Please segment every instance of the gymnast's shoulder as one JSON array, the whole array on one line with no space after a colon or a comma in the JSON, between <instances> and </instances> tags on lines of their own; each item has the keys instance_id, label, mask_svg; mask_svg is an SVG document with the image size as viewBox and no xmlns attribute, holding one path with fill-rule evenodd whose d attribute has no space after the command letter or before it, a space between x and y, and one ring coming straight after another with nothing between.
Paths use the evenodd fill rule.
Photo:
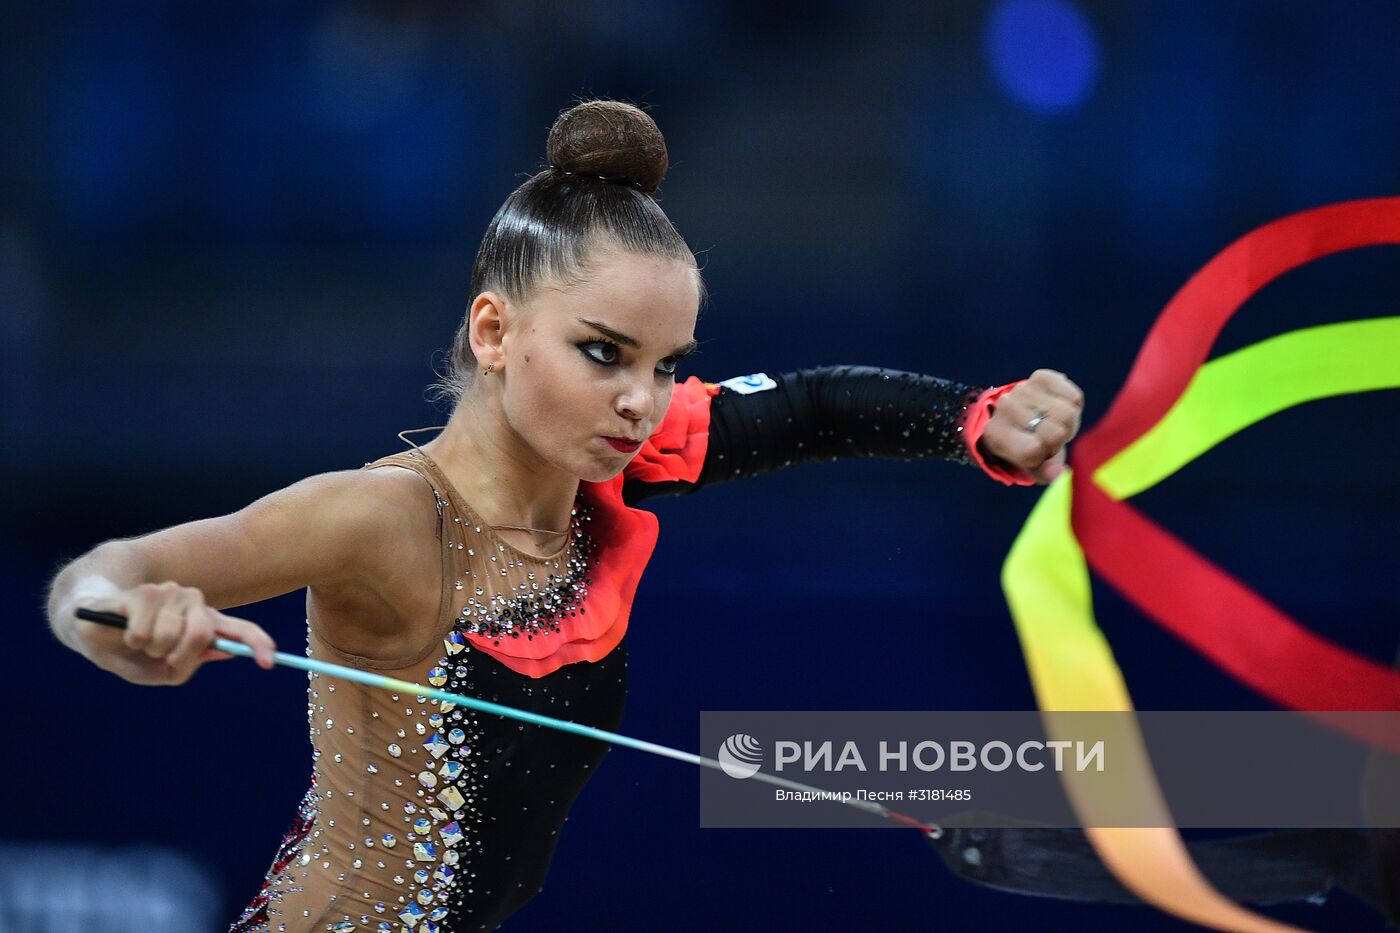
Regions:
<instances>
[{"instance_id":1,"label":"gymnast's shoulder","mask_svg":"<svg viewBox=\"0 0 1400 933\"><path fill-rule=\"evenodd\" d=\"M377 560L387 553L391 560L397 545L410 541L435 540L437 519L435 492L422 476L406 468L387 466L372 470L342 470L313 475L250 505L248 509L250 522L269 521L272 533L299 533L308 535L344 561Z\"/></svg>"},{"instance_id":2,"label":"gymnast's shoulder","mask_svg":"<svg viewBox=\"0 0 1400 933\"><path fill-rule=\"evenodd\" d=\"M410 470L348 470L317 474L270 493L228 515L185 523L122 542L139 555L149 579L171 580L203 589L209 604L218 607L240 605L308 586L333 587L380 576L421 550L435 552L437 520L433 490Z\"/></svg>"}]
</instances>

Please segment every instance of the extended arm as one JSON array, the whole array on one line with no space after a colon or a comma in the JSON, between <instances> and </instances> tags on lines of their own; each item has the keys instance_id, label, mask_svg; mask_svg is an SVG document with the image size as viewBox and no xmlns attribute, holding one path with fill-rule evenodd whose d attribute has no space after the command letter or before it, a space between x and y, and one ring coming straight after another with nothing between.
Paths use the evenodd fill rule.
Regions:
<instances>
[{"instance_id":1,"label":"extended arm","mask_svg":"<svg viewBox=\"0 0 1400 933\"><path fill-rule=\"evenodd\" d=\"M934 458L970 462L959 422L983 388L932 377L862 366L833 366L787 373L774 379L776 386L746 394L725 385L711 403L710 449L698 486L766 472L787 465L848 457Z\"/></svg>"},{"instance_id":2,"label":"extended arm","mask_svg":"<svg viewBox=\"0 0 1400 933\"><path fill-rule=\"evenodd\" d=\"M203 660L213 659L207 649L217 634L247 642L259 651L259 661L271 666L272 639L254 624L224 615L216 610L254 602L307 586L338 587L357 579L374 579L365 564L380 550L367 545L406 531L397 526L423 510L409 507L420 492L411 480L384 475L399 471L333 473L313 477L271 494L233 514L179 525L138 538L106 542L64 567L51 584L48 603L50 626L59 640L103 668L139 684L176 684L188 679ZM128 628L124 632L76 620L74 610L81 605L127 616Z\"/></svg>"},{"instance_id":3,"label":"extended arm","mask_svg":"<svg viewBox=\"0 0 1400 933\"><path fill-rule=\"evenodd\" d=\"M930 376L864 366L833 366L794 372L771 378L761 375L724 382L710 403L708 440L702 472L694 482L627 482L623 492L628 503L667 493L687 493L704 486L758 474L789 465L843 457L936 458L977 464L1004 483L1025 485L1041 480L1021 467L1044 464L1062 453L1064 444L1078 427L1078 389L1060 374L1043 369L1027 380L994 389ZM1038 413L1043 407L1053 410L1050 424L1038 434L1012 426L1025 408ZM990 420L999 403L1011 411L994 424ZM974 447L970 449L968 425L971 420Z\"/></svg>"}]
</instances>

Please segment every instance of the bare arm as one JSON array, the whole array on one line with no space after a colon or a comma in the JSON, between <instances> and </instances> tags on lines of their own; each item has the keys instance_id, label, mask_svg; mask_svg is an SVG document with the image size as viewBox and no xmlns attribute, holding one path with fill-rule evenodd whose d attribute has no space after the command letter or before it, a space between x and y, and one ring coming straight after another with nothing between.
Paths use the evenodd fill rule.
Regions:
<instances>
[{"instance_id":1,"label":"bare arm","mask_svg":"<svg viewBox=\"0 0 1400 933\"><path fill-rule=\"evenodd\" d=\"M344 587L371 577L372 545L405 529L414 508L405 508L420 491L395 471L349 471L315 476L271 494L230 515L179 525L138 538L106 542L64 567L51 585L48 604L50 626L61 642L100 666L136 683L177 684L189 679L202 662L227 656L209 649L214 637L230 637L257 648L259 663L271 667L272 639L255 624L222 614L219 609L251 603L307 586ZM77 620L73 611L80 606L116 612L129 618L125 632Z\"/></svg>"}]
</instances>

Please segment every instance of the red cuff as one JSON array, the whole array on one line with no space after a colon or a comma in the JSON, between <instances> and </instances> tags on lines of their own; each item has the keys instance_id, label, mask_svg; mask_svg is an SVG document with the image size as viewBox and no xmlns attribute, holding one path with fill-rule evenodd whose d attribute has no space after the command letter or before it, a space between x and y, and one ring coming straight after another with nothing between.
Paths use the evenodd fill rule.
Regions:
<instances>
[{"instance_id":1,"label":"red cuff","mask_svg":"<svg viewBox=\"0 0 1400 933\"><path fill-rule=\"evenodd\" d=\"M1022 379L1012 383L987 389L970 405L964 424L963 436L971 458L988 476L1007 486L1016 485L1027 486L1036 484L1036 480L1025 471L1019 468L988 463L979 451L977 445L995 409L995 402L1003 395L1026 380Z\"/></svg>"}]
</instances>

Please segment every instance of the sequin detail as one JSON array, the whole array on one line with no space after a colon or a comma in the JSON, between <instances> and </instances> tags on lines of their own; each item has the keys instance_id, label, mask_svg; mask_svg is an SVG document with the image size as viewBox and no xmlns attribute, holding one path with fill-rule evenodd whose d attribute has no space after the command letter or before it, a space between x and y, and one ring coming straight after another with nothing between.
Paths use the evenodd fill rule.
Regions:
<instances>
[{"instance_id":1,"label":"sequin detail","mask_svg":"<svg viewBox=\"0 0 1400 933\"><path fill-rule=\"evenodd\" d=\"M246 916L266 925L235 928L248 933L277 930L280 921L297 930L408 929L418 933L459 928L453 914L471 888L473 858L480 848L481 728L476 712L435 700L333 684L315 673L308 675L308 713L316 782L328 788L326 801L309 795L308 808ZM474 694L472 637L488 634L502 640L558 631L561 619L584 610L592 545L586 531L590 513L581 496L572 512L569 538L557 554L539 559L504 545L487 526L463 520L434 484L438 513L453 526L442 536L461 575L450 591L458 600L442 621L452 625L428 656L405 673L407 678L460 693ZM295 901L267 908L279 891L299 891ZM321 642L308 630L308 645Z\"/></svg>"},{"instance_id":2,"label":"sequin detail","mask_svg":"<svg viewBox=\"0 0 1400 933\"><path fill-rule=\"evenodd\" d=\"M563 558L546 561L549 568L541 583L536 572L531 572L506 593L496 591L490 586L492 573L488 570L485 581L472 569L463 572L471 592L458 612L464 623L461 632L491 639L498 645L506 638L533 638L538 634L559 632L562 620L580 613L591 582L588 578L593 549L592 542L584 530L592 512L580 496L571 512L569 539ZM525 567L527 562L519 553L497 542L487 564L504 577L510 570ZM473 534L488 534L490 530L478 525L472 525ZM444 657L436 671L443 675L450 658ZM449 642L448 652L455 646Z\"/></svg>"}]
</instances>

